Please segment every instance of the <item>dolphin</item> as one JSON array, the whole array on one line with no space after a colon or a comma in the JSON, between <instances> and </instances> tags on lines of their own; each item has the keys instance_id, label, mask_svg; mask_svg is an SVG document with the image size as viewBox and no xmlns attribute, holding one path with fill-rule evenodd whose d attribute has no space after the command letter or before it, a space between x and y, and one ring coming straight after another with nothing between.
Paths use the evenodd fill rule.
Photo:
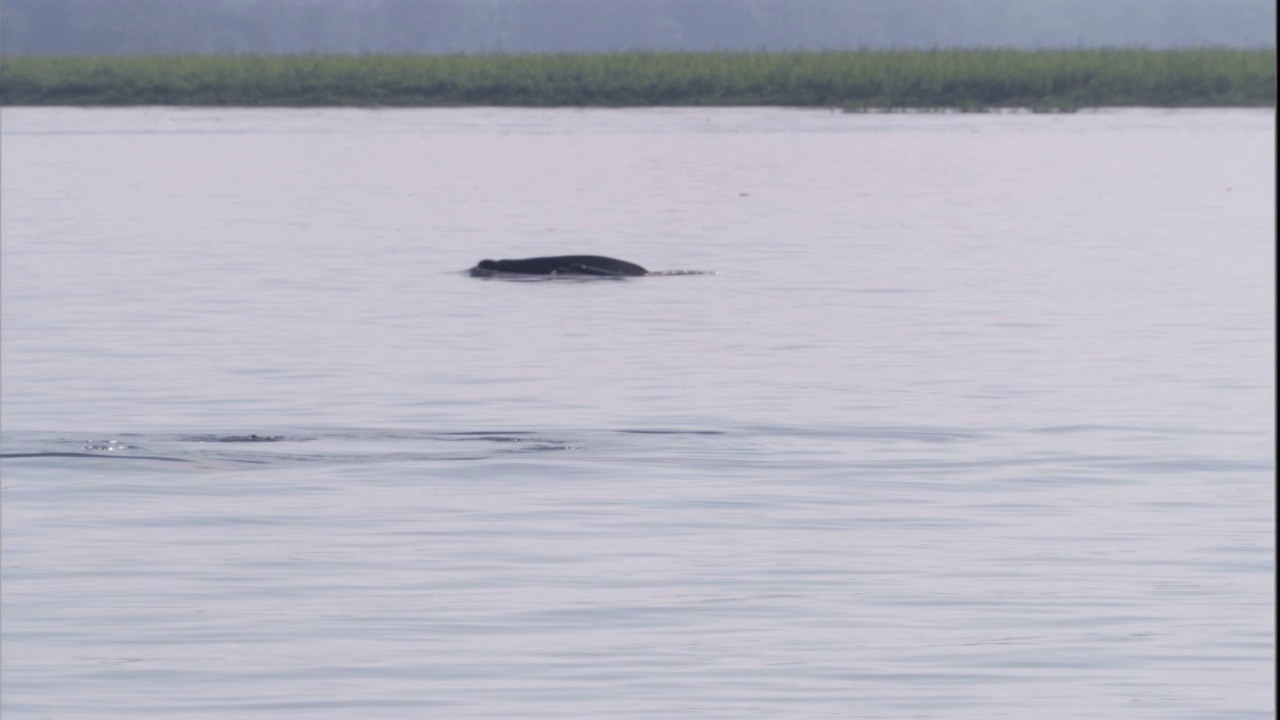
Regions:
<instances>
[{"instance_id":1,"label":"dolphin","mask_svg":"<svg viewBox=\"0 0 1280 720\"><path fill-rule=\"evenodd\" d=\"M648 270L636 264L608 257L589 255L567 255L559 256L496 260L484 259L468 272L473 277L489 277L505 274L562 276L636 277L651 274Z\"/></svg>"}]
</instances>

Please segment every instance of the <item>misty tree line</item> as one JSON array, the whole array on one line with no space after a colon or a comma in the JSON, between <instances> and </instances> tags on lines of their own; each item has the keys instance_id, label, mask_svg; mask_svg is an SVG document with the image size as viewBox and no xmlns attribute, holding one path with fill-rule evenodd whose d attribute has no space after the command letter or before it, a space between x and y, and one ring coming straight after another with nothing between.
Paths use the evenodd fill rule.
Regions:
<instances>
[{"instance_id":1,"label":"misty tree line","mask_svg":"<svg viewBox=\"0 0 1280 720\"><path fill-rule=\"evenodd\" d=\"M387 53L602 52L643 49L661 51L928 48L995 46L1004 47L1170 47L1191 46L1274 47L1275 4L1268 0L871 0L4 0L0 18L0 54L94 54Z\"/></svg>"}]
</instances>

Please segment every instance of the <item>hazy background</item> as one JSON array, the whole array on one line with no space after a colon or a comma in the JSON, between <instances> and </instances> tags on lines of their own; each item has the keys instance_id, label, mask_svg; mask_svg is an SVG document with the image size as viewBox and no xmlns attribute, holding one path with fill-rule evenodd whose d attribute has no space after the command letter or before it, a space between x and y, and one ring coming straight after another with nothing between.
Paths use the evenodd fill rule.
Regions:
<instances>
[{"instance_id":1,"label":"hazy background","mask_svg":"<svg viewBox=\"0 0 1280 720\"><path fill-rule=\"evenodd\" d=\"M397 53L596 52L642 49L667 51L910 48L996 46L1024 48L1114 46L1180 47L1188 46L1274 47L1275 6L1272 0L860 0L462 0L5 0L0 18L0 53L9 54L259 53Z\"/></svg>"}]
</instances>

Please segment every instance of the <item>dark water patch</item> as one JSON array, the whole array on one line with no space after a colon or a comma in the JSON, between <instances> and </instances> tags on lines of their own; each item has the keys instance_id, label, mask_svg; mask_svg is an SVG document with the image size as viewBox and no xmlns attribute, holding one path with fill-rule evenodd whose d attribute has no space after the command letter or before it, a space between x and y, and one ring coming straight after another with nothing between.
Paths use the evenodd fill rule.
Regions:
<instances>
[{"instance_id":1,"label":"dark water patch","mask_svg":"<svg viewBox=\"0 0 1280 720\"><path fill-rule=\"evenodd\" d=\"M534 431L454 431L450 432L438 433L447 436L513 436L534 435Z\"/></svg>"},{"instance_id":2,"label":"dark water patch","mask_svg":"<svg viewBox=\"0 0 1280 720\"><path fill-rule=\"evenodd\" d=\"M556 436L549 437L532 431L416 431L373 429L348 429L313 432L240 433L130 434L128 443L117 440L82 440L36 433L11 433L6 435L6 452L0 456L7 459L52 458L108 458L183 462L211 468L250 465L352 464L402 462L478 461L517 454L568 451L580 446ZM308 443L306 452L298 452L298 443ZM458 442L470 447L459 453Z\"/></svg>"},{"instance_id":3,"label":"dark water patch","mask_svg":"<svg viewBox=\"0 0 1280 720\"><path fill-rule=\"evenodd\" d=\"M80 458L134 460L149 460L171 462L191 462L186 459L160 456L115 454L108 454L88 452L34 452L30 453L0 453L0 459L37 458Z\"/></svg>"},{"instance_id":4,"label":"dark water patch","mask_svg":"<svg viewBox=\"0 0 1280 720\"><path fill-rule=\"evenodd\" d=\"M533 433L446 433L444 439L455 442L485 442L508 443L528 443L537 439Z\"/></svg>"},{"instance_id":5,"label":"dark water patch","mask_svg":"<svg viewBox=\"0 0 1280 720\"><path fill-rule=\"evenodd\" d=\"M728 434L724 431L706 430L655 429L621 429L613 432L628 434L651 435L723 435Z\"/></svg>"},{"instance_id":6,"label":"dark water patch","mask_svg":"<svg viewBox=\"0 0 1280 720\"><path fill-rule=\"evenodd\" d=\"M1189 435L1244 435L1255 434L1250 432L1194 427L1172 427L1096 424L1074 424L1068 425L1047 426L1027 429L1025 432L1051 435L1085 433L1115 433L1119 432L1134 433L1143 433L1155 435L1176 435L1180 436Z\"/></svg>"},{"instance_id":7,"label":"dark water patch","mask_svg":"<svg viewBox=\"0 0 1280 720\"><path fill-rule=\"evenodd\" d=\"M247 435L202 435L186 436L180 439L186 442L207 442L230 443L262 443L279 442L287 440L306 440L311 438L290 438L280 435L267 435L249 434Z\"/></svg>"},{"instance_id":8,"label":"dark water patch","mask_svg":"<svg viewBox=\"0 0 1280 720\"><path fill-rule=\"evenodd\" d=\"M1057 441L1013 452L1006 443L1018 443L1018 435L1066 436L1096 432L1109 442L1131 441L1134 433L1162 434L1153 429L1099 425L1054 426L1027 430L894 425L841 427L782 425L716 429L701 427L627 427L608 429L539 431L530 429L426 430L395 428L278 428L262 433L169 433L120 435L117 439L85 441L62 436L7 434L4 459L109 457L194 462L201 467L293 465L474 462L524 455L589 451L589 458L611 457L645 465L680 462L701 468L704 463L726 462L773 468L798 447L803 448L806 467L839 467L849 472L921 477L979 470L999 473L1003 481L1015 478L1020 486L1073 485L1108 485L1133 481L1135 474L1167 472L1250 472L1270 468L1265 459L1191 456L1168 447L1164 453L1132 452L1136 446L1090 446L1091 452L1077 452Z\"/></svg>"}]
</instances>

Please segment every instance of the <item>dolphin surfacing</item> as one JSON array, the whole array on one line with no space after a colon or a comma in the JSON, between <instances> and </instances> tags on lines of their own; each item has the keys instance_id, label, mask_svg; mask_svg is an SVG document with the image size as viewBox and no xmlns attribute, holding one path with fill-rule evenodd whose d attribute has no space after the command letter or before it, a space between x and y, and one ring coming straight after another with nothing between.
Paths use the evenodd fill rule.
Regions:
<instances>
[{"instance_id":1,"label":"dolphin surfacing","mask_svg":"<svg viewBox=\"0 0 1280 720\"><path fill-rule=\"evenodd\" d=\"M473 277L489 277L508 274L519 275L620 277L632 277L648 275L649 271L636 264L608 257L589 255L567 255L563 256L539 257L522 259L482 260L468 272Z\"/></svg>"}]
</instances>

